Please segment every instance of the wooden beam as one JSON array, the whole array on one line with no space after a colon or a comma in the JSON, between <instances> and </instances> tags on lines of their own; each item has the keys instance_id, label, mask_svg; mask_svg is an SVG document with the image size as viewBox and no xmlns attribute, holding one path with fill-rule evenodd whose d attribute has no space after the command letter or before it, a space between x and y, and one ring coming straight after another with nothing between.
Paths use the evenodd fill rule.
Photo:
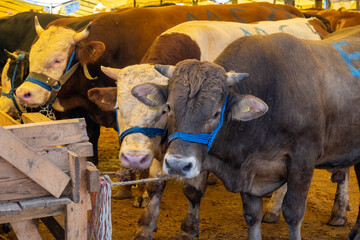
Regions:
<instances>
[{"instance_id":1,"label":"wooden beam","mask_svg":"<svg viewBox=\"0 0 360 240\"><path fill-rule=\"evenodd\" d=\"M2 127L0 125L0 142L7 143L0 146L0 156L6 160L12 165L18 169L41 186L50 193L56 197L60 197L61 194L70 180L69 176L68 176L58 168L45 157L36 152L29 146L21 140Z\"/></svg>"},{"instance_id":2,"label":"wooden beam","mask_svg":"<svg viewBox=\"0 0 360 240\"><path fill-rule=\"evenodd\" d=\"M90 195L87 190L86 175L86 158L79 158L80 162L80 200L78 204L73 203L66 205L65 227L66 231L66 240L87 240L88 218L88 208L90 204Z\"/></svg>"},{"instance_id":3,"label":"wooden beam","mask_svg":"<svg viewBox=\"0 0 360 240\"><path fill-rule=\"evenodd\" d=\"M9 223L31 219L41 218L45 217L50 216L60 215L65 213L65 206L63 205L58 205L60 206L45 207L23 210L20 214L14 215L12 215L0 216L0 224L11 222Z\"/></svg>"},{"instance_id":4,"label":"wooden beam","mask_svg":"<svg viewBox=\"0 0 360 240\"><path fill-rule=\"evenodd\" d=\"M40 113L35 112L33 113L23 113L21 117L23 121L23 123L27 124L28 123L43 122L52 121L51 119Z\"/></svg>"},{"instance_id":5,"label":"wooden beam","mask_svg":"<svg viewBox=\"0 0 360 240\"><path fill-rule=\"evenodd\" d=\"M61 240L65 239L65 232L61 225L58 223L54 217L44 217L46 218L41 218L41 220L44 224L50 231L55 238L57 240Z\"/></svg>"},{"instance_id":6,"label":"wooden beam","mask_svg":"<svg viewBox=\"0 0 360 240\"><path fill-rule=\"evenodd\" d=\"M88 165L87 166L86 165L87 169L87 188L89 192L98 192L100 189L100 177L99 170L95 167Z\"/></svg>"},{"instance_id":7,"label":"wooden beam","mask_svg":"<svg viewBox=\"0 0 360 240\"><path fill-rule=\"evenodd\" d=\"M34 220L23 220L25 221L12 222L10 223L12 228L16 235L18 240L26 240L30 239L35 240L40 240L42 239L37 226Z\"/></svg>"},{"instance_id":8,"label":"wooden beam","mask_svg":"<svg viewBox=\"0 0 360 240\"><path fill-rule=\"evenodd\" d=\"M76 143L89 140L86 129L86 124L84 118L78 119L73 119L44 122L24 124L15 126L15 125L3 127L21 139L27 144L32 147L39 148L55 146ZM1 147L6 148L8 147L5 145L0 146L0 150L1 152Z\"/></svg>"},{"instance_id":9,"label":"wooden beam","mask_svg":"<svg viewBox=\"0 0 360 240\"><path fill-rule=\"evenodd\" d=\"M75 153L80 157L92 157L93 155L93 145L89 142L82 142L80 143L76 143L67 145L67 148L71 151Z\"/></svg>"},{"instance_id":10,"label":"wooden beam","mask_svg":"<svg viewBox=\"0 0 360 240\"><path fill-rule=\"evenodd\" d=\"M17 203L0 203L0 216L12 215L16 215L21 213L22 209L20 207Z\"/></svg>"},{"instance_id":11,"label":"wooden beam","mask_svg":"<svg viewBox=\"0 0 360 240\"><path fill-rule=\"evenodd\" d=\"M0 110L0 125L2 126L19 125L21 124L4 112Z\"/></svg>"},{"instance_id":12,"label":"wooden beam","mask_svg":"<svg viewBox=\"0 0 360 240\"><path fill-rule=\"evenodd\" d=\"M70 151L68 152L69 154L70 171L71 183L70 181L71 189L71 197L73 202L75 203L79 203L80 199L80 184L81 178L80 180L80 174L79 157L74 153ZM87 179L82 179L84 181Z\"/></svg>"}]
</instances>

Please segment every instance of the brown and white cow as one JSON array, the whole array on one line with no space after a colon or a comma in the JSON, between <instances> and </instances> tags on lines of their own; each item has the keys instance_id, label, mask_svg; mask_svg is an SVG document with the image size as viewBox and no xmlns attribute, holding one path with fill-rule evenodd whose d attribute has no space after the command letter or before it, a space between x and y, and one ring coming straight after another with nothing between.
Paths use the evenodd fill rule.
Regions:
<instances>
[{"instance_id":1,"label":"brown and white cow","mask_svg":"<svg viewBox=\"0 0 360 240\"><path fill-rule=\"evenodd\" d=\"M62 26L51 26L44 31L39 24L36 27L39 37L30 50L30 74L42 74L43 78L50 77L55 83L63 75L73 50L76 52L74 62L78 61L83 65L87 65L91 76L98 77L97 81L89 81L84 75L82 69L78 68L61 88L53 105L55 110L62 111L77 107L81 107L87 111L95 122L103 126L116 128L115 113L102 111L87 98L87 91L94 87L104 87L116 85L113 81L100 71L100 65L119 68L139 63L145 53L155 38L164 31L182 22L193 20L216 20L242 22L251 22L265 20L277 20L298 17L303 17L302 13L295 8L288 6L263 3L247 3L249 4L196 6L172 6L153 8L136 8L123 11L117 14L106 14L95 18L90 25L80 33ZM16 93L22 103L34 107L40 106L47 103L51 95L49 91L42 87L25 81L18 89Z\"/></svg>"},{"instance_id":2,"label":"brown and white cow","mask_svg":"<svg viewBox=\"0 0 360 240\"><path fill-rule=\"evenodd\" d=\"M306 199L313 174L314 168L333 168L346 167L356 164L360 156L360 112L353 107L358 103L360 88L359 54L360 41L358 36L360 29L356 29L354 35L346 35L352 31L341 31L322 41L301 40L287 34L279 33L267 36L252 36L241 38L229 45L214 63L191 60L185 60L174 66L156 66L158 70L170 78L168 86L152 84L142 84L133 89L134 95L143 103L152 107L166 107L169 139L163 166L164 172L191 178L195 177L205 170L214 172L222 181L229 191L241 193L244 209L244 215L248 228L248 239L261 239L262 196L277 189L286 182L288 187L282 206L283 215L289 227L290 239L301 240L301 226L305 210ZM349 239L358 239L358 221L349 235ZM359 166L355 165L355 169L359 177Z\"/></svg>"},{"instance_id":3,"label":"brown and white cow","mask_svg":"<svg viewBox=\"0 0 360 240\"><path fill-rule=\"evenodd\" d=\"M89 91L89 98L99 105L104 110L118 109L118 118L120 141L120 151L119 156L124 166L139 168L145 168L153 164L150 169L150 174L153 178L160 170L160 163L157 159L162 160L160 145L161 136L150 138L142 133L132 131L130 135L123 134L135 127L165 129L165 114L166 110L164 106L157 108L150 108L139 102L131 93L131 89L140 83L149 82L166 85L169 81L153 68L153 64L174 64L185 59L197 59L213 61L227 45L238 38L246 35L267 34L278 32L285 32L301 38L319 40L324 36L314 29L326 34L318 20L297 18L298 19L260 22L256 24L246 24L227 22L220 22L198 21L182 23L166 31L155 40L142 60L142 64L130 66L123 69L103 68L104 73L117 81L117 99L113 88L94 88ZM187 180L184 186L184 192L189 200L189 211L183 226L181 235L195 237L198 233L199 221L198 212L201 199L193 191L205 192L207 173L202 173L199 185L198 180ZM137 237L143 236L152 237L152 232L155 228L158 216L160 200L165 184L156 183L148 189L150 199L142 217L139 221L139 227L136 233ZM152 98L150 93L148 99Z\"/></svg>"}]
</instances>

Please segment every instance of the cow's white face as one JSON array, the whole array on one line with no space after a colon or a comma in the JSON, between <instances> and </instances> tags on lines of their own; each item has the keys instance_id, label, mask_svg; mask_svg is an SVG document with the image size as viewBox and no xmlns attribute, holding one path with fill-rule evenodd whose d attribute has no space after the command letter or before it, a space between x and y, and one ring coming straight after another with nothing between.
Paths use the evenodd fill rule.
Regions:
<instances>
[{"instance_id":1,"label":"cow's white face","mask_svg":"<svg viewBox=\"0 0 360 240\"><path fill-rule=\"evenodd\" d=\"M70 52L75 43L74 37L77 33L71 29L60 27L55 27L53 26L42 32L37 42L32 46L29 57L29 62L30 66L29 72L41 73L47 76L57 80L62 76L66 68L68 61ZM50 92L47 90L31 82L25 82L17 89L16 93L21 103L30 107L38 107L44 105L50 96Z\"/></svg>"},{"instance_id":2,"label":"cow's white face","mask_svg":"<svg viewBox=\"0 0 360 240\"><path fill-rule=\"evenodd\" d=\"M120 134L132 127L164 128L166 123L166 119L164 111L165 104L156 108L151 108L138 101L131 93L131 89L135 86L142 83L154 83L162 85L168 84L168 79L163 76L155 70L153 66L148 64L140 64L131 66L121 69L102 68L104 73L113 78L117 77L117 105L118 109L117 115ZM134 133L125 137L120 147L119 157L124 167L139 168L148 168L151 164L155 152L160 145L161 137L150 138L140 133Z\"/></svg>"}]
</instances>

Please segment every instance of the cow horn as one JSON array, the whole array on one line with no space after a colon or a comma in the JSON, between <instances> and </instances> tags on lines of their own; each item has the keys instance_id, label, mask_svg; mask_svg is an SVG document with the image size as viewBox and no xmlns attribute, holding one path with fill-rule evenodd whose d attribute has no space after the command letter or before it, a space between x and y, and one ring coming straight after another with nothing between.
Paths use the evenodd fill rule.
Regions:
<instances>
[{"instance_id":1,"label":"cow horn","mask_svg":"<svg viewBox=\"0 0 360 240\"><path fill-rule=\"evenodd\" d=\"M85 29L80 32L76 32L74 36L74 40L75 42L76 43L86 38L89 34L89 33L91 27L91 23L93 22L90 22L85 28Z\"/></svg>"},{"instance_id":2,"label":"cow horn","mask_svg":"<svg viewBox=\"0 0 360 240\"><path fill-rule=\"evenodd\" d=\"M17 59L17 55L10 52L5 49L4 50L4 51L8 58L9 58L13 61L16 61Z\"/></svg>"},{"instance_id":3,"label":"cow horn","mask_svg":"<svg viewBox=\"0 0 360 240\"><path fill-rule=\"evenodd\" d=\"M237 83L239 81L249 76L249 74L247 73L236 73L232 71L230 72L228 72L227 75L228 76L227 79L228 86L230 86L230 87Z\"/></svg>"},{"instance_id":4,"label":"cow horn","mask_svg":"<svg viewBox=\"0 0 360 240\"><path fill-rule=\"evenodd\" d=\"M42 35L40 34L44 32L44 30L41 26L40 24L37 16L35 16L35 29L37 33L38 36Z\"/></svg>"},{"instance_id":5,"label":"cow horn","mask_svg":"<svg viewBox=\"0 0 360 240\"><path fill-rule=\"evenodd\" d=\"M171 78L175 69L175 66L167 65L155 65L155 68L159 73L168 78Z\"/></svg>"}]
</instances>

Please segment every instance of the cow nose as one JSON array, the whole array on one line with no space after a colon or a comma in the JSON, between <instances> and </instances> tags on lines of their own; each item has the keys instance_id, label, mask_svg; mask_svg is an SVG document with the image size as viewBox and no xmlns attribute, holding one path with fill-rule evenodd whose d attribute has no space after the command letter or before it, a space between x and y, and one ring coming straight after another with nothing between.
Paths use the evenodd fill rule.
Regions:
<instances>
[{"instance_id":1,"label":"cow nose","mask_svg":"<svg viewBox=\"0 0 360 240\"><path fill-rule=\"evenodd\" d=\"M149 167L151 163L151 160L149 155L139 154L141 155L129 154L121 154L120 158L123 166L127 168L133 168L144 169Z\"/></svg>"},{"instance_id":2,"label":"cow nose","mask_svg":"<svg viewBox=\"0 0 360 240\"><path fill-rule=\"evenodd\" d=\"M169 174L173 174L183 176L187 176L191 172L193 168L193 164L192 162L184 161L167 157L165 157L164 164L165 162L164 170Z\"/></svg>"},{"instance_id":3,"label":"cow nose","mask_svg":"<svg viewBox=\"0 0 360 240\"><path fill-rule=\"evenodd\" d=\"M18 89L17 88L16 95L18 98L20 102L25 103L29 101L30 99L31 101L32 95L30 91L29 91Z\"/></svg>"}]
</instances>

